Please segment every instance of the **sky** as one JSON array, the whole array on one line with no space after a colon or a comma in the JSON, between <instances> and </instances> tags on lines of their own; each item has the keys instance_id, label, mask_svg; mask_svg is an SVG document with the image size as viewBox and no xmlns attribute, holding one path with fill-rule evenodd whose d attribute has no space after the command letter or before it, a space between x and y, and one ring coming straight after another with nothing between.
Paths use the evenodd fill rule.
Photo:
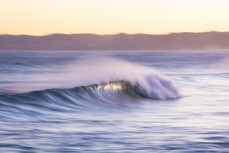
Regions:
<instances>
[{"instance_id":1,"label":"sky","mask_svg":"<svg viewBox=\"0 0 229 153\"><path fill-rule=\"evenodd\" d=\"M159 34L166 34L174 32L195 32L218 31L229 31L229 0L0 0L0 34L14 34L45 35L55 33L63 33L67 34L76 33L113 34L120 33L128 33L132 34L136 33Z\"/></svg>"}]
</instances>

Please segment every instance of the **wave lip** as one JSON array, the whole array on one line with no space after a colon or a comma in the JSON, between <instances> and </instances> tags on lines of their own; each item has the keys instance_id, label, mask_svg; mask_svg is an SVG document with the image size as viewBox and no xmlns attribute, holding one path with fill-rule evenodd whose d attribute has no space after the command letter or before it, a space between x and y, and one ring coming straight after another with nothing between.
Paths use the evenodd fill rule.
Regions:
<instances>
[{"instance_id":1,"label":"wave lip","mask_svg":"<svg viewBox=\"0 0 229 153\"><path fill-rule=\"evenodd\" d=\"M172 81L164 77L160 76L146 76L146 78L145 78L147 83L146 86L139 85L135 88L137 88L137 92L142 95L148 98L156 100L160 100L175 99L180 98L180 94L177 88Z\"/></svg>"}]
</instances>

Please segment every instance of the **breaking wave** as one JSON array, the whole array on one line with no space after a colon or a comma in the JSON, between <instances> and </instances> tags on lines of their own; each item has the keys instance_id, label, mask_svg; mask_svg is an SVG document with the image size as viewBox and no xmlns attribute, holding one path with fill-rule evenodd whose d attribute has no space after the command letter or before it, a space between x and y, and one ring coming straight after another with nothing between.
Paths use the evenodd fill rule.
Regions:
<instances>
[{"instance_id":1,"label":"breaking wave","mask_svg":"<svg viewBox=\"0 0 229 153\"><path fill-rule=\"evenodd\" d=\"M80 109L84 109L90 107L94 107L120 105L139 100L137 99L147 98L155 100L162 100L175 99L180 97L180 94L177 88L170 79L157 71L151 68L130 63L115 59L105 59L93 61L88 59L85 61L78 61L69 65L59 69L58 73L46 74L41 76L37 75L35 80L30 83L23 84L11 87L11 89L22 91L24 88L25 93L19 93L1 94L0 99L1 105L9 105L17 103L17 104L29 106L30 105L47 109L55 109L57 110L65 108ZM44 86L39 84L42 81L48 83ZM26 80L31 80L35 78L31 78Z\"/></svg>"}]
</instances>

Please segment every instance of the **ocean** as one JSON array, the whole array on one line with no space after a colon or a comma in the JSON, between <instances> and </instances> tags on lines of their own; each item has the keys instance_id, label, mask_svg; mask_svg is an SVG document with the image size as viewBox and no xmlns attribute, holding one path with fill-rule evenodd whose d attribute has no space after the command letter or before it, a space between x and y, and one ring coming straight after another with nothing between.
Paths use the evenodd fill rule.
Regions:
<instances>
[{"instance_id":1,"label":"ocean","mask_svg":"<svg viewBox=\"0 0 229 153\"><path fill-rule=\"evenodd\" d=\"M162 153L195 153L199 152L214 153L218 152L225 153L229 151L229 51L223 51L115 51L108 51L0 51L0 152L49 152L86 152L111 153L115 152L128 153L147 153L151 152Z\"/></svg>"}]
</instances>

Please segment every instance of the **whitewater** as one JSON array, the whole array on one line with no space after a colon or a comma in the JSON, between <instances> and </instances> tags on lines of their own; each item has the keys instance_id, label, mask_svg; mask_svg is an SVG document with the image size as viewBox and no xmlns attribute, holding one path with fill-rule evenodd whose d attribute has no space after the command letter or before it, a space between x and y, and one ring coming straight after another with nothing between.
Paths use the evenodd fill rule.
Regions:
<instances>
[{"instance_id":1,"label":"whitewater","mask_svg":"<svg viewBox=\"0 0 229 153\"><path fill-rule=\"evenodd\" d=\"M0 152L7 152L134 152L229 152L229 110L229 86L228 51L0 51Z\"/></svg>"}]
</instances>

